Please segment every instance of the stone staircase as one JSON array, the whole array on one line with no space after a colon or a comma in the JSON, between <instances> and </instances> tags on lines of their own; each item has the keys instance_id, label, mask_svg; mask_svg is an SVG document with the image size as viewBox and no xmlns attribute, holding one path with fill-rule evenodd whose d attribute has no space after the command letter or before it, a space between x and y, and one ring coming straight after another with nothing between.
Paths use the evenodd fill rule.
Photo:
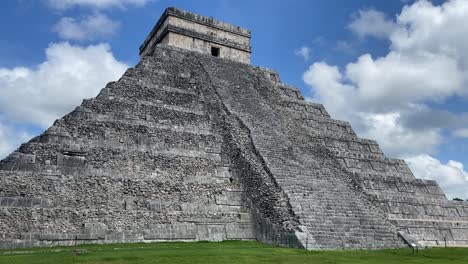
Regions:
<instances>
[{"instance_id":1,"label":"stone staircase","mask_svg":"<svg viewBox=\"0 0 468 264\"><path fill-rule=\"evenodd\" d=\"M284 181L282 185L290 200L295 212L299 217L302 226L306 226L320 248L380 248L389 247L389 248L401 246L401 242L396 237L395 231L388 227L387 223L367 206L357 194L349 186L328 180L319 180L315 179L311 181L303 181L295 184L294 181Z\"/></svg>"},{"instance_id":2,"label":"stone staircase","mask_svg":"<svg viewBox=\"0 0 468 264\"><path fill-rule=\"evenodd\" d=\"M397 231L384 217L381 212L368 201L361 189L357 188L346 173L341 169L338 161L331 155L330 151L317 142L309 130L302 129L304 117L312 117L322 123L315 127L320 130L324 123L348 131L349 137L356 137L344 122L332 121L325 111L312 104L311 110L304 113L303 108L295 111L285 101L274 81L262 78L269 74L240 65L226 65L222 62L202 58L202 63L213 81L213 85L218 91L231 113L239 117L250 130L253 143L259 154L264 160L275 181L288 198L289 203L299 222L299 229L307 230L307 235L299 235L303 247L325 249L352 248L393 248L406 246L403 241L397 237ZM229 75L237 78L225 78ZM242 95L236 94L241 89Z\"/></svg>"}]
</instances>

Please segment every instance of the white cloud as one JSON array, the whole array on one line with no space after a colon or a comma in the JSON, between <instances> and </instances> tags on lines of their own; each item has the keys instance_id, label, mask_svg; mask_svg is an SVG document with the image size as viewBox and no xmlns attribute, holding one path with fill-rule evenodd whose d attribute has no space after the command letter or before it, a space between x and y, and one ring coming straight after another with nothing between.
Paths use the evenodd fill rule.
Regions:
<instances>
[{"instance_id":1,"label":"white cloud","mask_svg":"<svg viewBox=\"0 0 468 264\"><path fill-rule=\"evenodd\" d=\"M435 148L442 142L442 138L439 133L438 129L427 129L419 131L408 129L402 125L400 121L401 113L396 111L395 113L377 114L368 114L363 116L365 130L363 134L364 137L377 140L385 151L387 155L400 157L403 155L413 155L421 153L431 153L435 152Z\"/></svg>"},{"instance_id":2,"label":"white cloud","mask_svg":"<svg viewBox=\"0 0 468 264\"><path fill-rule=\"evenodd\" d=\"M458 129L454 131L454 135L457 137L462 138L468 138L468 128L464 128L462 129Z\"/></svg>"},{"instance_id":3,"label":"white cloud","mask_svg":"<svg viewBox=\"0 0 468 264\"><path fill-rule=\"evenodd\" d=\"M121 76L128 66L116 60L110 50L109 44L100 44L83 47L64 43L52 44L46 49L46 61L35 67L28 68L20 67L10 69L6 68L0 68L0 113L4 113L4 118L10 121L38 125L44 128L50 126L55 119L74 109L85 98L96 96L100 89L104 87L107 82L115 80Z\"/></svg>"},{"instance_id":4,"label":"white cloud","mask_svg":"<svg viewBox=\"0 0 468 264\"><path fill-rule=\"evenodd\" d=\"M333 117L336 118L350 121L360 136L377 140L381 145L386 154L395 157L414 155L421 153L433 153L441 141L441 137L437 128L430 128L422 130L412 130L405 127L401 119L402 115L409 111L411 112L418 111L418 107L409 105L401 109L395 107L391 107L391 111L382 111L387 108L386 105L380 105L367 98L362 95L357 86L348 83L337 67L330 66L323 62L321 63L314 63L304 74L304 81L314 88L315 96L312 100L322 102ZM376 106L369 107L371 104ZM379 111L371 111L375 109Z\"/></svg>"},{"instance_id":5,"label":"white cloud","mask_svg":"<svg viewBox=\"0 0 468 264\"><path fill-rule=\"evenodd\" d=\"M22 143L28 140L33 136L23 129L18 129L11 125L3 124L0 120L0 159L6 156L11 153L13 149L17 147Z\"/></svg>"},{"instance_id":6,"label":"white cloud","mask_svg":"<svg viewBox=\"0 0 468 264\"><path fill-rule=\"evenodd\" d=\"M424 179L436 180L443 189L451 191L448 194L449 198L455 198L468 199L468 172L465 171L462 163L451 160L444 164L431 156L423 154L405 159L416 177Z\"/></svg>"},{"instance_id":7,"label":"white cloud","mask_svg":"<svg viewBox=\"0 0 468 264\"><path fill-rule=\"evenodd\" d=\"M468 42L468 29L466 26L468 19L468 1L464 0L454 0L448 1L441 5L436 6L427 1L419 1L410 6L405 7L397 19L398 28L390 36L393 48L403 53L415 52L419 50L435 54L442 54L455 60L461 64L460 67L466 70L468 62L468 56L466 49Z\"/></svg>"},{"instance_id":8,"label":"white cloud","mask_svg":"<svg viewBox=\"0 0 468 264\"><path fill-rule=\"evenodd\" d=\"M449 97L463 95L468 92L468 60L465 61L466 52L460 46L468 37L468 1L453 1L437 6L425 1L421 1L409 6L405 7L397 17L393 31L387 31L387 37L391 42L390 51L383 57L373 58L368 54L361 55L356 62L349 63L342 72L336 67L321 62L313 64L304 74L304 81L314 89L314 99L323 102L334 117L347 119L354 123L361 135L376 137L382 137L381 143L385 150L397 156L429 152L442 142L437 128L433 127L423 130L410 130L401 120L411 113L427 110L426 103L433 101L440 102ZM409 135L414 139L423 138L426 142L426 149L423 143L397 146L391 138L405 139ZM380 127L386 127L385 133L372 124L371 120L376 123L383 122ZM369 11L362 11L360 16L368 16ZM427 26L435 23L441 25L442 30L435 26ZM388 142L380 135L387 134ZM459 34L465 30L467 34ZM376 16L374 10L371 16Z\"/></svg>"},{"instance_id":9,"label":"white cloud","mask_svg":"<svg viewBox=\"0 0 468 264\"><path fill-rule=\"evenodd\" d=\"M319 62L311 65L308 70L304 73L303 78L306 84L312 86L315 94L313 100L322 102L330 113L336 117L349 120L353 117L347 114L354 114L356 110L348 111L347 110L352 107L353 101L346 99L355 97L355 88L352 86L345 83L339 69L335 66L331 66L323 62Z\"/></svg>"},{"instance_id":10,"label":"white cloud","mask_svg":"<svg viewBox=\"0 0 468 264\"><path fill-rule=\"evenodd\" d=\"M310 57L311 48L310 50L310 48L306 46L302 46L301 48L295 50L294 53L296 55L304 59L304 61L308 61Z\"/></svg>"},{"instance_id":11,"label":"white cloud","mask_svg":"<svg viewBox=\"0 0 468 264\"><path fill-rule=\"evenodd\" d=\"M459 181L460 186L447 183L462 174L454 174L461 164L454 161L444 165L434 158L428 159L445 140L442 135L442 129L458 129L452 133L459 137L467 136L465 115L459 115L445 111L439 111L429 108L430 102L442 102L453 97L463 97L468 95L468 34L468 1L452 0L437 6L427 1L419 1L403 8L395 21L388 20L383 14L373 10L363 11L351 22L349 29L361 37L370 36L385 38L390 41L389 50L386 55L375 58L368 54L363 54L354 62L349 63L342 69L322 62L313 63L304 74L303 79L313 90L314 98L312 100L322 102L333 117L350 121L361 137L376 139L381 145L386 154L393 157L406 158L411 157L412 166L422 172L421 167L439 162L439 166L429 166L428 175L435 175L442 171L447 179L442 185L449 194L459 193L468 187L467 181ZM439 127L427 117L427 113L438 114L435 118L444 126ZM421 118L417 126L412 126L407 122L419 116ZM454 124L453 119L458 116L461 124ZM442 116L451 117L444 121Z\"/></svg>"},{"instance_id":12,"label":"white cloud","mask_svg":"<svg viewBox=\"0 0 468 264\"><path fill-rule=\"evenodd\" d=\"M4 126L0 123L0 158L6 156L13 148L13 147L10 140L11 136L9 132L10 131L7 131L8 128Z\"/></svg>"},{"instance_id":13,"label":"white cloud","mask_svg":"<svg viewBox=\"0 0 468 264\"><path fill-rule=\"evenodd\" d=\"M119 23L110 19L106 15L99 13L94 13L96 14L86 16L79 20L69 17L63 17L58 23L53 26L53 31L57 32L62 39L83 41L86 40L91 40L103 38L108 37L114 34L119 27Z\"/></svg>"},{"instance_id":14,"label":"white cloud","mask_svg":"<svg viewBox=\"0 0 468 264\"><path fill-rule=\"evenodd\" d=\"M349 29L362 38L368 36L372 36L380 38L384 38L390 34L394 29L394 23L386 18L385 14L381 12L371 9L367 10L359 10L357 14L354 17L351 23L348 25Z\"/></svg>"},{"instance_id":15,"label":"white cloud","mask_svg":"<svg viewBox=\"0 0 468 264\"><path fill-rule=\"evenodd\" d=\"M49 5L53 8L60 10L64 10L75 7L85 7L97 9L118 8L124 8L128 6L132 6L141 7L154 0L48 0Z\"/></svg>"},{"instance_id":16,"label":"white cloud","mask_svg":"<svg viewBox=\"0 0 468 264\"><path fill-rule=\"evenodd\" d=\"M366 103L377 111L386 111L390 108L395 108L403 106L413 102L419 102L427 100L435 101L439 101L448 97L456 94L466 87L463 86L465 79L464 70L460 69L456 60L441 54L437 54L425 52L407 54L403 54L397 51L392 51L384 57L374 59L368 54L363 55L354 63L347 64L345 75L356 85L356 92L360 100Z\"/></svg>"}]
</instances>

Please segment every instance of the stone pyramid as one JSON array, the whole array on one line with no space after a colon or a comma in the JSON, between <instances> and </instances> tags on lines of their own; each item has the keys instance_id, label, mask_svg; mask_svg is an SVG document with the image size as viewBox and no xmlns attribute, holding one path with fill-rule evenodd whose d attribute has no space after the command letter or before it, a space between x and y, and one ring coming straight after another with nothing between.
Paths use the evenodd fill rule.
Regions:
<instances>
[{"instance_id":1,"label":"stone pyramid","mask_svg":"<svg viewBox=\"0 0 468 264\"><path fill-rule=\"evenodd\" d=\"M57 121L41 135L24 144L0 163L0 248L6 248L93 243L170 241L209 241L254 239L277 245L311 249L370 248L392 248L412 246L468 246L468 203L448 201L436 182L415 178L404 161L386 158L375 141L358 138L349 123L332 119L322 105L305 101L299 90L282 83L276 71L250 65L250 32L243 28L174 8L168 7L140 49L141 60L136 67L130 69L116 82L111 82L94 98L85 100L73 111Z\"/></svg>"}]
</instances>

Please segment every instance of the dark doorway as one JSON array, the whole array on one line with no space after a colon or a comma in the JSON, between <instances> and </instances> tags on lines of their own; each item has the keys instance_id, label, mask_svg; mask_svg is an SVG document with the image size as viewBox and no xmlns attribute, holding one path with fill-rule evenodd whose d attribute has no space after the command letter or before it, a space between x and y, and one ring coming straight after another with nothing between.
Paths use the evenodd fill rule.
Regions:
<instances>
[{"instance_id":1,"label":"dark doorway","mask_svg":"<svg viewBox=\"0 0 468 264\"><path fill-rule=\"evenodd\" d=\"M211 47L211 55L217 57L219 57L220 53L220 48L215 47Z\"/></svg>"}]
</instances>

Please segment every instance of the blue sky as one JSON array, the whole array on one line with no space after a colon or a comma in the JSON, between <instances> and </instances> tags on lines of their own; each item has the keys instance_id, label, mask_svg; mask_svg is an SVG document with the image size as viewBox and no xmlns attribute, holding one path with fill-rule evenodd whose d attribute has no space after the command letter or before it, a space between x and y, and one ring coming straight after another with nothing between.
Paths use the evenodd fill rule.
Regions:
<instances>
[{"instance_id":1,"label":"blue sky","mask_svg":"<svg viewBox=\"0 0 468 264\"><path fill-rule=\"evenodd\" d=\"M284 82L300 88L308 100L323 103L334 118L350 121L360 136L377 140L389 156L403 158L408 162L416 176L437 180L451 197L459 196L468 200L468 175L465 168L468 164L468 111L466 102L468 94L468 28L468 0L440 1L375 1L365 0L281 1L277 0L237 1L123 0L10 0L2 2L0 13L0 145L0 157L6 156L20 144L50 126L53 120L72 110L84 98L94 96L109 81L117 79L127 67L135 65L139 60L138 47L166 7L174 6L252 29L252 64L276 69Z\"/></svg>"}]
</instances>

